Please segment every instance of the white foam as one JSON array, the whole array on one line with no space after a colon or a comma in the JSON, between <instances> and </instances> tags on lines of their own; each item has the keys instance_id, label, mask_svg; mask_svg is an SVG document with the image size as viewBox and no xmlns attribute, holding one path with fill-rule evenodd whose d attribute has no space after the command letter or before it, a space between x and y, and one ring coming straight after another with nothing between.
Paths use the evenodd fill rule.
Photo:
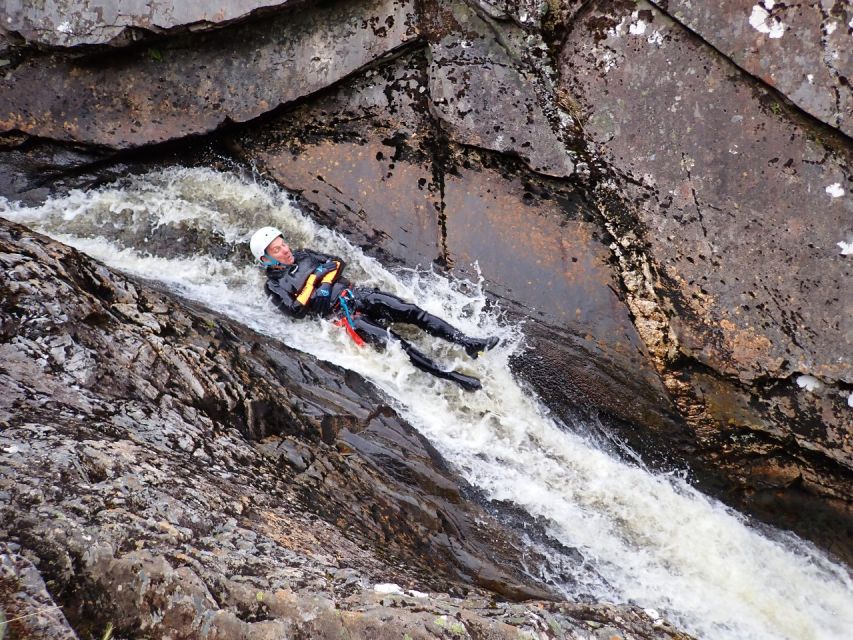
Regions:
<instances>
[{"instance_id":1,"label":"white foam","mask_svg":"<svg viewBox=\"0 0 853 640\"><path fill-rule=\"evenodd\" d=\"M582 555L582 562L549 549L541 550L578 580L559 583L566 594L635 603L671 620L695 636L722 640L844 638L853 626L853 583L847 570L796 537L776 532L772 539L760 535L737 514L695 490L677 475L652 474L635 464L627 464L598 449L581 431L573 432L551 419L533 395L513 379L508 358L522 346L521 331L487 308L480 284L459 282L428 271L391 272L340 236L299 214L279 189L210 170L178 168L150 174L92 192L75 192L34 209L0 202L0 215L21 221L86 251L116 268L164 282L183 294L291 346L360 373L384 391L396 409L432 442L443 456L490 499L510 501L545 523L552 538ZM202 236L214 238L225 248L243 246L254 228L270 224L280 227L294 246L307 245L346 258L349 276L406 297L445 317L469 334L501 334L505 343L473 363L448 344L422 337L421 345L448 365L483 378L484 391L470 394L415 369L398 346L383 354L369 348L359 349L336 327L318 320L293 321L281 315L262 293L262 275L250 264L248 251L225 258L190 251L168 258L137 244L139 235L189 227Z\"/></svg>"}]
</instances>

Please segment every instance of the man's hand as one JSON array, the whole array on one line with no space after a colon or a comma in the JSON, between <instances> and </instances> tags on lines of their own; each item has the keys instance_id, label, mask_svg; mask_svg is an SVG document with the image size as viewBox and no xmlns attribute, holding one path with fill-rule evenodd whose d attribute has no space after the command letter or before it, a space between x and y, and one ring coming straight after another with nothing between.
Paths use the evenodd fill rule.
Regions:
<instances>
[{"instance_id":1,"label":"man's hand","mask_svg":"<svg viewBox=\"0 0 853 640\"><path fill-rule=\"evenodd\" d=\"M327 315L332 306L331 291L332 284L326 282L314 291L311 304L312 310L321 314L321 315Z\"/></svg>"},{"instance_id":2,"label":"man's hand","mask_svg":"<svg viewBox=\"0 0 853 640\"><path fill-rule=\"evenodd\" d=\"M314 272L319 278L330 272L335 270L338 266L336 262L332 261L328 261L315 268Z\"/></svg>"}]
</instances>

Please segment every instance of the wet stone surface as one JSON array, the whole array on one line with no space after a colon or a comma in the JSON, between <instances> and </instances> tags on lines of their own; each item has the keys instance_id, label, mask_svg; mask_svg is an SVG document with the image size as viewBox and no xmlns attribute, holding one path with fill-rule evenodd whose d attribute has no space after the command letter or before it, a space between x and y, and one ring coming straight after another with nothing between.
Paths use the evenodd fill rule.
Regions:
<instances>
[{"instance_id":1,"label":"wet stone surface","mask_svg":"<svg viewBox=\"0 0 853 640\"><path fill-rule=\"evenodd\" d=\"M77 58L56 54L30 57L0 76L0 131L18 130L35 136L121 148L156 143L214 130L229 122L244 122L325 87L416 37L411 2L392 0L361 0L331 5L323 11L290 11L270 17L259 24L239 24L226 32L183 36L157 47L137 48L123 53Z\"/></svg>"},{"instance_id":2,"label":"wet stone surface","mask_svg":"<svg viewBox=\"0 0 853 640\"><path fill-rule=\"evenodd\" d=\"M853 79L853 11L849 2L841 0L788 3L747 0L704 1L672 0L654 3L694 32L743 69L780 91L783 95L808 113L849 136L853 135L853 91L850 84ZM654 31L654 23L647 26L649 37Z\"/></svg>"},{"instance_id":3,"label":"wet stone surface","mask_svg":"<svg viewBox=\"0 0 853 640\"><path fill-rule=\"evenodd\" d=\"M847 401L853 379L850 263L836 244L852 232L853 202L849 194L851 157L849 147L833 135L820 135L796 114L783 109L773 97L651 5L594 3L588 6L565 43L561 56L562 86L583 109L586 130L609 165L628 178L618 185L627 198L606 211L618 237L614 246L623 254L633 251L645 259L646 286L655 291L633 307L638 323L662 309L672 341L655 348L654 339L647 339L668 389L717 468L726 469L744 505L763 491L798 492L800 486L823 497L835 515L829 544L850 558L851 503L850 495L853 442L850 438L851 411ZM772 459L778 454L795 473L776 473L765 467L766 479L737 470L749 457ZM809 393L795 382L804 373L820 378L825 386ZM803 524L808 536L822 536L818 529Z\"/></svg>"},{"instance_id":4,"label":"wet stone surface","mask_svg":"<svg viewBox=\"0 0 853 640\"><path fill-rule=\"evenodd\" d=\"M427 62L423 53L412 53L368 72L268 123L264 130L236 137L233 143L243 158L296 194L318 219L387 262L424 267L451 267L455 274L475 281L478 276L472 264L477 261L488 290L499 297L517 320L524 320L532 347L521 358L518 370L553 408L563 407L567 419L577 405L593 405L625 421L663 425L665 450L678 430L663 388L652 368L626 308L617 296L618 284L609 262L602 231L592 219L591 206L578 188L549 181L526 168L524 162L504 163L491 154L454 145L428 111Z\"/></svg>"},{"instance_id":5,"label":"wet stone surface","mask_svg":"<svg viewBox=\"0 0 853 640\"><path fill-rule=\"evenodd\" d=\"M196 30L228 22L247 15L256 9L294 4L294 0L204 0L200 2L140 2L132 0L46 0L42 2L6 1L3 13L3 27L28 43L67 47L104 44L117 45L129 43L140 37L139 31L161 32L180 27L191 27Z\"/></svg>"},{"instance_id":6,"label":"wet stone surface","mask_svg":"<svg viewBox=\"0 0 853 640\"><path fill-rule=\"evenodd\" d=\"M6 614L40 603L59 605L78 637L101 636L110 622L121 637L275 638L288 637L424 638L455 636L509 638L530 631L548 639L609 625L640 638L681 638L670 626L636 608L537 601L521 604L501 603L486 587L513 598L550 597L544 587L517 570L519 542L464 495L469 491L445 466L433 449L380 400L362 379L278 345L209 313L195 309L116 274L75 251L14 225L1 223L0 260L7 275L0 292L0 345L4 394L0 400L0 531L5 542L0 559L0 609ZM27 638L75 637L60 620L53 624L36 617L27 629Z\"/></svg>"}]
</instances>

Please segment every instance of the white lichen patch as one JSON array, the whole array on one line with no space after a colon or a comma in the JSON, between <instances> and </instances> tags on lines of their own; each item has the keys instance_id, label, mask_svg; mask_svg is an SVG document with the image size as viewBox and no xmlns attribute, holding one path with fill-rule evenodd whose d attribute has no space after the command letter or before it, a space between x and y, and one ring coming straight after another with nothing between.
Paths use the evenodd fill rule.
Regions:
<instances>
[{"instance_id":1,"label":"white lichen patch","mask_svg":"<svg viewBox=\"0 0 853 640\"><path fill-rule=\"evenodd\" d=\"M644 34L646 30L646 24L644 20L641 19L634 23L629 26L629 33L633 35L639 36Z\"/></svg>"},{"instance_id":2,"label":"white lichen patch","mask_svg":"<svg viewBox=\"0 0 853 640\"><path fill-rule=\"evenodd\" d=\"M807 74L807 80L809 84L813 84L814 80L814 75L812 74Z\"/></svg>"},{"instance_id":3,"label":"white lichen patch","mask_svg":"<svg viewBox=\"0 0 853 640\"><path fill-rule=\"evenodd\" d=\"M844 256L853 255L853 241L849 242L841 241L836 244L840 249L840 254Z\"/></svg>"},{"instance_id":4,"label":"white lichen patch","mask_svg":"<svg viewBox=\"0 0 853 640\"><path fill-rule=\"evenodd\" d=\"M403 590L400 586L393 583L380 583L373 586L374 592L382 594L403 594Z\"/></svg>"},{"instance_id":5,"label":"white lichen patch","mask_svg":"<svg viewBox=\"0 0 853 640\"><path fill-rule=\"evenodd\" d=\"M66 21L56 26L56 31L66 34L71 34L73 30L71 26L70 22Z\"/></svg>"},{"instance_id":6,"label":"white lichen patch","mask_svg":"<svg viewBox=\"0 0 853 640\"><path fill-rule=\"evenodd\" d=\"M826 35L830 35L835 32L836 29L838 25L836 22L833 21L826 24Z\"/></svg>"},{"instance_id":7,"label":"white lichen patch","mask_svg":"<svg viewBox=\"0 0 853 640\"><path fill-rule=\"evenodd\" d=\"M819 379L810 375L805 374L797 377L796 381L799 387L811 392L820 390L823 386Z\"/></svg>"},{"instance_id":8,"label":"white lichen patch","mask_svg":"<svg viewBox=\"0 0 853 640\"><path fill-rule=\"evenodd\" d=\"M623 33L623 28L624 24L628 17L623 17L617 25L611 27L607 30L607 34L612 37L621 37Z\"/></svg>"},{"instance_id":9,"label":"white lichen patch","mask_svg":"<svg viewBox=\"0 0 853 640\"><path fill-rule=\"evenodd\" d=\"M832 198L836 198L841 197L845 194L845 192L840 183L837 182L830 185L825 188L826 193L830 195Z\"/></svg>"},{"instance_id":10,"label":"white lichen patch","mask_svg":"<svg viewBox=\"0 0 853 640\"><path fill-rule=\"evenodd\" d=\"M770 3L765 2L765 6L758 4L754 5L749 19L749 23L753 28L762 33L767 34L769 38L774 39L781 38L784 33L786 26L777 16L771 16L768 9L772 9L774 3ZM770 6L765 8L769 4Z\"/></svg>"},{"instance_id":11,"label":"white lichen patch","mask_svg":"<svg viewBox=\"0 0 853 640\"><path fill-rule=\"evenodd\" d=\"M659 46L663 43L663 37L660 31L656 30L647 38L647 42L654 45Z\"/></svg>"}]
</instances>

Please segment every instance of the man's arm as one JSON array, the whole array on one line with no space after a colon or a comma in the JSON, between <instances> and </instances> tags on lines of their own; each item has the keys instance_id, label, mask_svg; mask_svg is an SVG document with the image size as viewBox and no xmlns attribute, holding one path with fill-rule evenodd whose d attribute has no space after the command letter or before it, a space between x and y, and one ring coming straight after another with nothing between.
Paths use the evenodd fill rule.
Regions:
<instances>
[{"instance_id":1,"label":"man's arm","mask_svg":"<svg viewBox=\"0 0 853 640\"><path fill-rule=\"evenodd\" d=\"M290 295L289 292L279 285L278 281L272 280L268 280L265 285L265 289L267 293L281 310L292 317L299 318L303 317L308 310L307 306L303 305Z\"/></svg>"}]
</instances>

